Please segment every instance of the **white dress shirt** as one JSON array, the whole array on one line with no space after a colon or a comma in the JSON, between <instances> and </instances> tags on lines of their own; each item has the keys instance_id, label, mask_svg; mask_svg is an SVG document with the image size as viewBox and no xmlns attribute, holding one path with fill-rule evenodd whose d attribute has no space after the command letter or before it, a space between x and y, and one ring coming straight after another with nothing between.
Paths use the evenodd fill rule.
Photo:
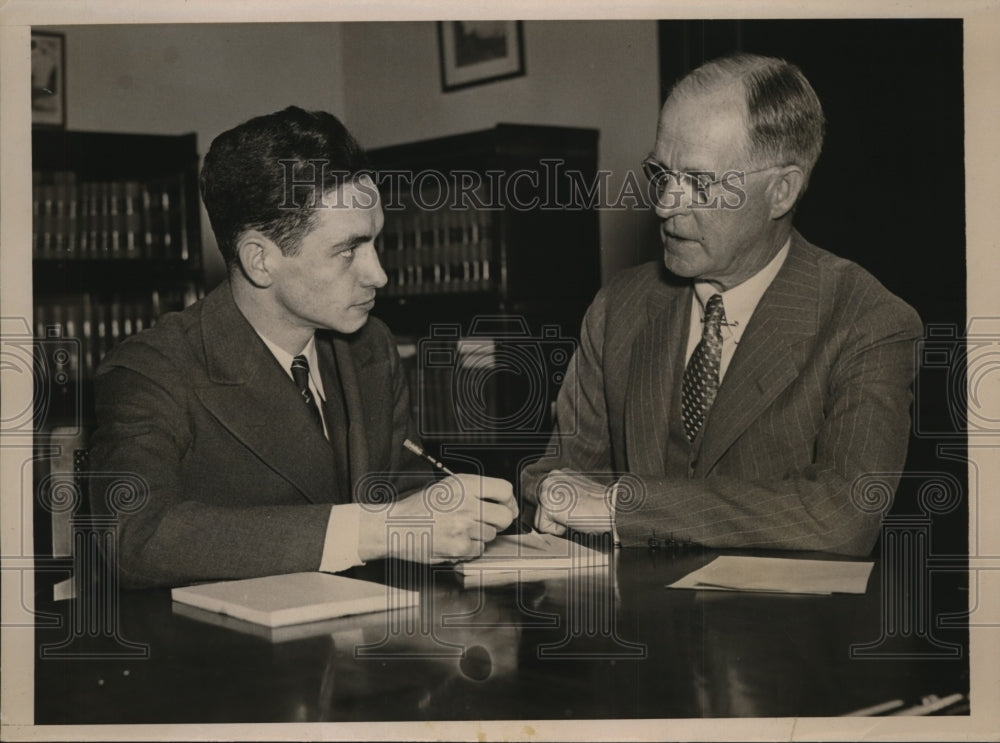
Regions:
<instances>
[{"instance_id":1,"label":"white dress shirt","mask_svg":"<svg viewBox=\"0 0 1000 743\"><path fill-rule=\"evenodd\" d=\"M790 246L790 237L772 260L759 272L740 284L726 291L721 293L726 321L722 328L723 345L718 379L721 383L749 321L755 309L766 290L770 285L786 259ZM695 281L692 303L691 320L685 359L689 360L702 337L705 307L712 295L720 293L712 284L704 281Z\"/></svg>"},{"instance_id":2,"label":"white dress shirt","mask_svg":"<svg viewBox=\"0 0 1000 743\"><path fill-rule=\"evenodd\" d=\"M327 525L324 547L319 570L325 572L338 572L354 566L364 564L358 555L359 539L360 505L356 503L333 505ZM324 434L329 440L329 434L323 404L326 399L319 368L314 334L299 354L291 354L259 333L258 335L294 383L291 367L295 355L302 355L306 357L309 367L309 388L317 402L324 429Z\"/></svg>"}]
</instances>

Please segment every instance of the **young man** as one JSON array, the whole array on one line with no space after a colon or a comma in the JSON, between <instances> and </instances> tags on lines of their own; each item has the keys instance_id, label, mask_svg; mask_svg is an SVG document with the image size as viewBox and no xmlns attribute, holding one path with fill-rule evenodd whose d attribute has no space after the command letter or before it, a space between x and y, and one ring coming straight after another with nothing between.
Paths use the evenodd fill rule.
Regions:
<instances>
[{"instance_id":1,"label":"young man","mask_svg":"<svg viewBox=\"0 0 1000 743\"><path fill-rule=\"evenodd\" d=\"M293 108L250 120L214 139L201 173L202 196L228 270L228 280L186 311L161 317L154 328L125 341L101 364L96 381L98 427L90 455L94 471L136 473L148 484L148 500L134 510L119 509L117 552L123 586L149 586L312 570L337 571L374 559L393 557L431 562L472 557L516 516L517 508L509 482L459 475L436 482L402 444L407 437L416 440L405 381L391 332L370 314L377 289L387 282L373 246L384 219L363 151L335 116ZM389 539L389 531L413 519L431 524L431 544L422 546L420 539ZM111 493L92 493L94 512L106 512Z\"/></svg>"}]
</instances>

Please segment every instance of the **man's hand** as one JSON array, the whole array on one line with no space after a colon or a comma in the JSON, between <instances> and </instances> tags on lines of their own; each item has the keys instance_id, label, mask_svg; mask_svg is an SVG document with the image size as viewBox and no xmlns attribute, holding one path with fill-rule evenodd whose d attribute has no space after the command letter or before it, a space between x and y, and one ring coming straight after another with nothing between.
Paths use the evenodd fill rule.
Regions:
<instances>
[{"instance_id":1,"label":"man's hand","mask_svg":"<svg viewBox=\"0 0 1000 743\"><path fill-rule=\"evenodd\" d=\"M562 536L570 527L576 531L588 533L602 533L611 531L613 526L613 516L610 499L610 488L570 470L552 470L542 483L539 495L539 504L535 517L535 528L539 531Z\"/></svg>"},{"instance_id":2,"label":"man's hand","mask_svg":"<svg viewBox=\"0 0 1000 743\"><path fill-rule=\"evenodd\" d=\"M481 555L486 545L510 524L517 515L518 509L511 484L503 479L464 474L459 474L444 478L401 500L394 502L388 510L376 512L363 508L360 525L359 556L364 561L392 557L421 562L434 563L472 559Z\"/></svg>"}]
</instances>

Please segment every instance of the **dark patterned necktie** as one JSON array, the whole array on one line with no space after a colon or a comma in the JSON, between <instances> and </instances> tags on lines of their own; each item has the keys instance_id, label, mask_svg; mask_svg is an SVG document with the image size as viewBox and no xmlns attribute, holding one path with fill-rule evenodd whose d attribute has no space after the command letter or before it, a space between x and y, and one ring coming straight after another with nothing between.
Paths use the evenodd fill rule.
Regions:
<instances>
[{"instance_id":1,"label":"dark patterned necktie","mask_svg":"<svg viewBox=\"0 0 1000 743\"><path fill-rule=\"evenodd\" d=\"M706 306L702 338L696 347L685 369L682 385L682 414L685 433L689 441L694 441L702 426L719 388L719 374L723 343L721 331L721 326L725 319L725 314L721 294L714 294L708 301Z\"/></svg>"},{"instance_id":2,"label":"dark patterned necktie","mask_svg":"<svg viewBox=\"0 0 1000 743\"><path fill-rule=\"evenodd\" d=\"M302 355L298 355L293 358L291 369L293 378L302 398L309 409L312 416L322 433L323 425L321 416L316 402L309 388L309 366L306 357Z\"/></svg>"}]
</instances>

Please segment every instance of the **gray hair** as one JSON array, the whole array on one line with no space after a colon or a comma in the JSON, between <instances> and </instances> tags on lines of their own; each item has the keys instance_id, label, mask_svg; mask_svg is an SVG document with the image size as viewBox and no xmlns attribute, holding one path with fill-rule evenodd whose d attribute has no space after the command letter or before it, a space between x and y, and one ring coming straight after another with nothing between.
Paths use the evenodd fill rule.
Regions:
<instances>
[{"instance_id":1,"label":"gray hair","mask_svg":"<svg viewBox=\"0 0 1000 743\"><path fill-rule=\"evenodd\" d=\"M795 164L802 168L807 180L821 152L825 126L825 119L820 102L814 90L799 68L779 58L741 53L710 61L694 70L677 82L671 91L671 96L684 96L713 91L726 84L741 83L744 92L749 146L748 155L756 166Z\"/></svg>"}]
</instances>

